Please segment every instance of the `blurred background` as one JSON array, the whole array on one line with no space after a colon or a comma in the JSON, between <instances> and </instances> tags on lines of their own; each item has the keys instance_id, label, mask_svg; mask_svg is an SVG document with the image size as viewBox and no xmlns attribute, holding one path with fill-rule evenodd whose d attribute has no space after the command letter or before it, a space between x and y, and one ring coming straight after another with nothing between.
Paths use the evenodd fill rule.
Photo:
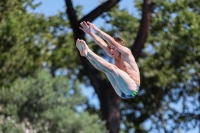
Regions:
<instances>
[{"instance_id":1,"label":"blurred background","mask_svg":"<svg viewBox=\"0 0 200 133\"><path fill-rule=\"evenodd\" d=\"M59 0L55 1L51 0L1 0L0 3L0 133L200 133L200 31L200 0L154 0L91 0ZM90 21L106 32L113 36L119 36L125 40L126 44L131 50L139 66L141 79L141 86L138 95L132 99L124 100L118 97L104 74L94 68L85 58L81 57L75 46L75 40L78 38L84 39L92 50L103 57L110 62L114 62L99 47L89 36L84 34L79 28L80 21Z\"/></svg>"}]
</instances>

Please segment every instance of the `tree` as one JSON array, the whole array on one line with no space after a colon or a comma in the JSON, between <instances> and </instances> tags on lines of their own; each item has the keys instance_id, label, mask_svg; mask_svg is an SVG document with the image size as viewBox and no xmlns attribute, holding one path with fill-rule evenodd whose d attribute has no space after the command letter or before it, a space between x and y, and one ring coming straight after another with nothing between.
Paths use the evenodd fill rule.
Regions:
<instances>
[{"instance_id":1,"label":"tree","mask_svg":"<svg viewBox=\"0 0 200 133\"><path fill-rule=\"evenodd\" d=\"M104 2L84 17L81 13L81 6L74 7L71 0L65 0L67 6L66 13L59 12L57 15L48 17L37 14L27 13L26 6L34 8L37 6L30 3L33 1L15 1L1 1L0 29L1 51L0 59L1 81L1 86L12 86L12 83L19 77L25 79L29 76L36 76L36 71L42 67L49 70L52 75L56 77L58 73L70 79L70 82L74 82L77 78L86 84L91 84L94 88L99 98L101 107L100 111L102 119L107 121L106 125L110 132L118 133L120 121L124 124L124 132L130 132L134 129L134 133L149 132L171 132L190 129L197 126L200 115L198 111L199 107L199 71L198 73L200 56L199 51L199 12L199 1L195 0L191 1L164 1L158 0L156 3L155 13L151 13L155 5L149 0L140 1L140 0L135 1L135 6L138 10L140 18L136 17L124 10L119 9L116 5L120 1L110 0ZM102 74L91 66L83 57L78 58L78 50L76 53L75 42L76 38L80 38L85 39L85 34L78 29L80 21L92 21L103 14L105 21L111 25L111 29L102 29L113 35L117 33L130 43L129 47L132 51L140 67L142 84L139 95L133 99L121 101L114 91L110 84ZM57 109L52 109L54 116L51 117L43 116L45 120L52 121L56 119L62 122L68 122L60 117ZM10 129L14 124L12 123L13 119L9 119L5 129ZM150 121L151 125L149 128L143 127L144 122ZM52 130L56 131L60 130L55 128L57 123L51 123ZM62 109L58 108L61 112L62 116L66 116ZM22 131L21 127L12 130ZM101 52L94 46L94 50ZM147 39L148 29L150 34ZM65 129L65 125L59 125ZM51 114L51 112L46 112L46 114ZM38 124L38 129L42 129ZM9 112L8 109L5 113ZM66 18L67 13L68 19Z\"/></svg>"},{"instance_id":2,"label":"tree","mask_svg":"<svg viewBox=\"0 0 200 133\"><path fill-rule=\"evenodd\" d=\"M86 112L78 111L76 107L82 108L86 100L82 95L80 90L78 81L70 85L68 80L64 76L60 76L52 77L48 71L39 71L36 77L24 79L20 78L14 82L12 86L8 88L4 87L0 89L0 99L1 107L0 112L1 122L0 126L1 132L6 133L17 133L21 132L22 133L26 130L33 131L40 133L59 133L66 132L64 133L81 132L90 133L94 131L98 133L106 132L104 122L100 121L98 115L91 115Z\"/></svg>"}]
</instances>

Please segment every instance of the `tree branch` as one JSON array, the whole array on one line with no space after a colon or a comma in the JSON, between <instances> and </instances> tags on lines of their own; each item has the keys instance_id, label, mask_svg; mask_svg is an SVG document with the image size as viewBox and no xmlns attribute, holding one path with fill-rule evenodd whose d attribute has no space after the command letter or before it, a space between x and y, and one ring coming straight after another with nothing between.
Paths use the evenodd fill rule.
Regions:
<instances>
[{"instance_id":1,"label":"tree branch","mask_svg":"<svg viewBox=\"0 0 200 133\"><path fill-rule=\"evenodd\" d=\"M142 16L141 23L138 34L137 35L135 42L132 48L131 49L132 52L134 56L136 61L137 61L140 56L141 52L144 47L144 45L147 39L149 29L151 20L151 15L155 6L155 4L151 1L153 0L144 0L143 5Z\"/></svg>"},{"instance_id":2,"label":"tree branch","mask_svg":"<svg viewBox=\"0 0 200 133\"><path fill-rule=\"evenodd\" d=\"M83 17L80 21L81 22L87 20L85 21L90 21L91 22L101 15L103 13L107 11L108 11L113 7L119 2L122 0L109 0L103 3L93 10L88 14Z\"/></svg>"},{"instance_id":3,"label":"tree branch","mask_svg":"<svg viewBox=\"0 0 200 133\"><path fill-rule=\"evenodd\" d=\"M70 20L71 27L73 30L75 37L76 40L77 38L76 37L78 30L78 22L76 12L73 7L72 1L70 0L65 0L66 6L67 7L66 12L68 16L69 22Z\"/></svg>"}]
</instances>

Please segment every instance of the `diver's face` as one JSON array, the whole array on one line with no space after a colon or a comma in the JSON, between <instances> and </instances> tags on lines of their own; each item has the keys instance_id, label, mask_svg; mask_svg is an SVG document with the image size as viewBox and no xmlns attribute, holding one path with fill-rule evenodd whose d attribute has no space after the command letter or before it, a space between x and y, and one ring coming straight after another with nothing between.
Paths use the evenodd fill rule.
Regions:
<instances>
[{"instance_id":1,"label":"diver's face","mask_svg":"<svg viewBox=\"0 0 200 133\"><path fill-rule=\"evenodd\" d=\"M113 57L114 58L118 58L120 55L120 53L114 46L110 45L110 52Z\"/></svg>"}]
</instances>

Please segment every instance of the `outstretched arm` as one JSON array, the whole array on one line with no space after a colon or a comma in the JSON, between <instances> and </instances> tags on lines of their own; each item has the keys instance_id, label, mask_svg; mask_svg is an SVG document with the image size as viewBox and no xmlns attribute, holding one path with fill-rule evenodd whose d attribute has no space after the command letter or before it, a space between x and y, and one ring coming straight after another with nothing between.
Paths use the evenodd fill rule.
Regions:
<instances>
[{"instance_id":1,"label":"outstretched arm","mask_svg":"<svg viewBox=\"0 0 200 133\"><path fill-rule=\"evenodd\" d=\"M79 24L83 27L78 27L86 33L89 34L98 45L101 46L104 51L110 56L111 56L110 50L109 46L105 43L105 41L92 32L91 27L92 26L88 25L85 21L83 22L82 22Z\"/></svg>"},{"instance_id":2,"label":"outstretched arm","mask_svg":"<svg viewBox=\"0 0 200 133\"><path fill-rule=\"evenodd\" d=\"M93 24L89 22L86 23L91 27L105 40L110 44L117 48L118 50L119 51L124 54L128 54L126 53L131 51L129 50L127 50L129 49L125 47L120 44L114 40L114 38L109 35L98 28Z\"/></svg>"}]
</instances>

